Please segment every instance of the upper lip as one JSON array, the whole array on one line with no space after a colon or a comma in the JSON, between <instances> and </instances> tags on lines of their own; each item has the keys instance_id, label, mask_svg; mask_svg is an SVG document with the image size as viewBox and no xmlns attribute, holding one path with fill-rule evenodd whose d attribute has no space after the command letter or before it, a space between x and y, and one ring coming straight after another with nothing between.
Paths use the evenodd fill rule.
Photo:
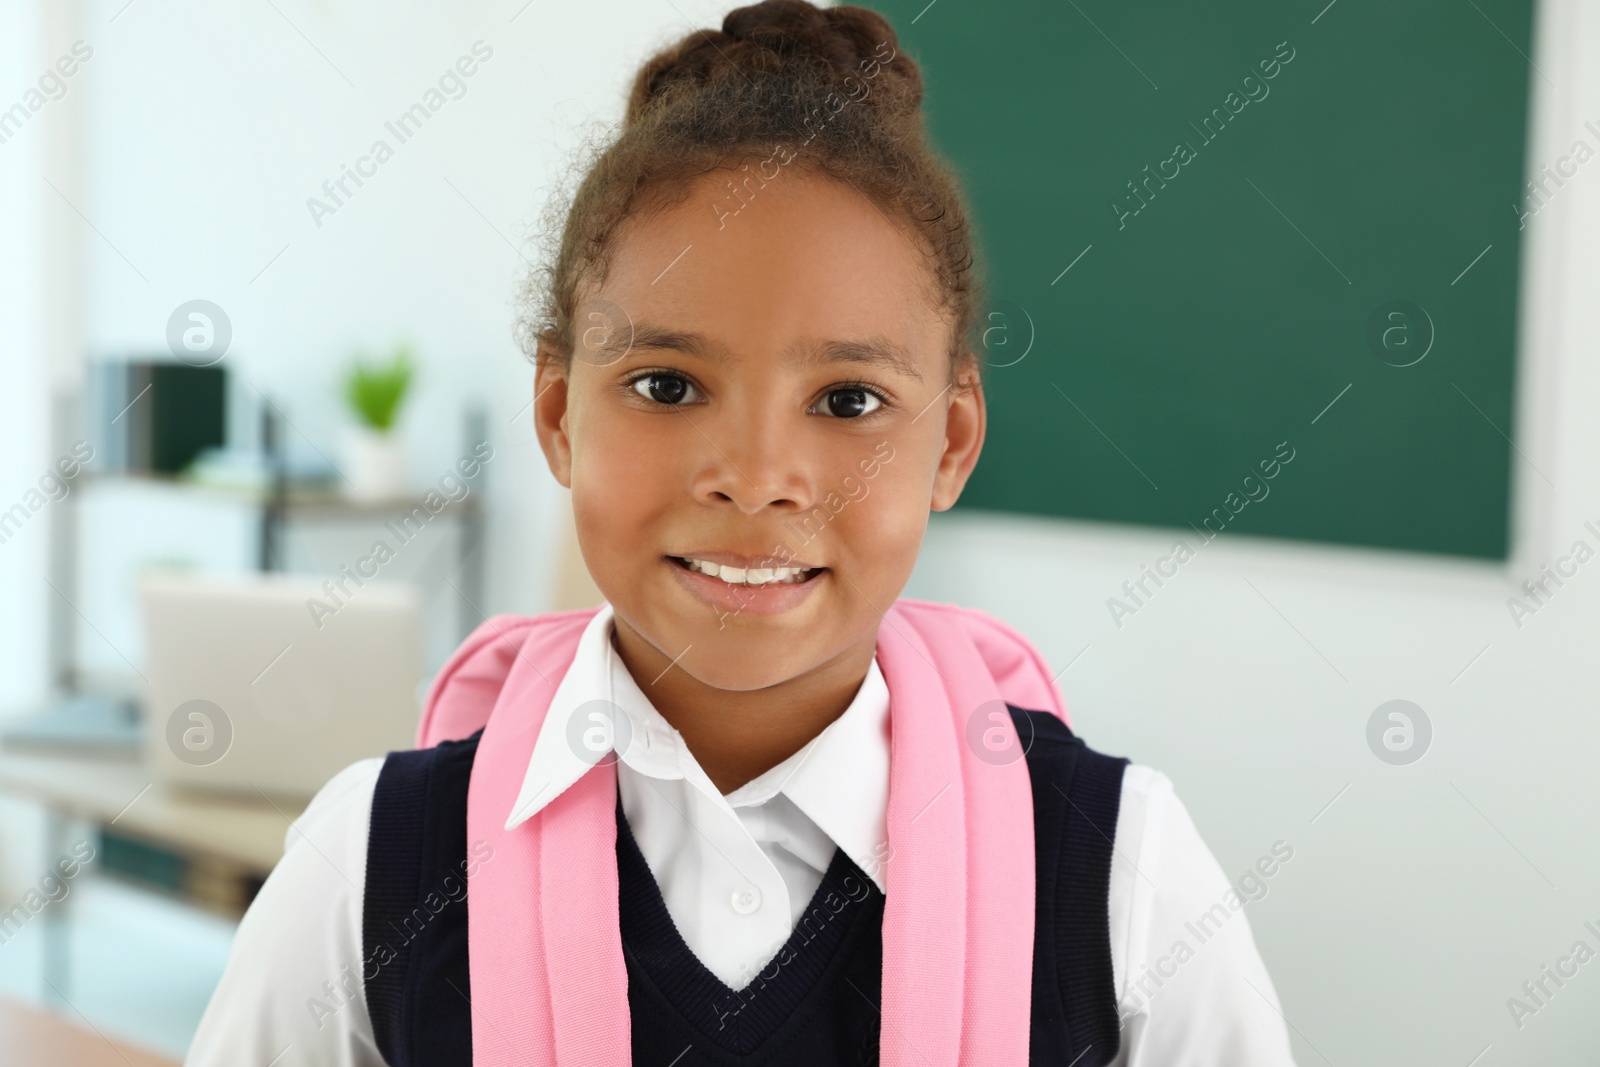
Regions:
<instances>
[{"instance_id":1,"label":"upper lip","mask_svg":"<svg viewBox=\"0 0 1600 1067\"><path fill-rule=\"evenodd\" d=\"M791 560L780 563L774 555L752 556L729 552L697 550L672 554L679 558L694 559L746 570L757 568L775 569L782 567L801 570L818 569L819 565L799 560Z\"/></svg>"}]
</instances>

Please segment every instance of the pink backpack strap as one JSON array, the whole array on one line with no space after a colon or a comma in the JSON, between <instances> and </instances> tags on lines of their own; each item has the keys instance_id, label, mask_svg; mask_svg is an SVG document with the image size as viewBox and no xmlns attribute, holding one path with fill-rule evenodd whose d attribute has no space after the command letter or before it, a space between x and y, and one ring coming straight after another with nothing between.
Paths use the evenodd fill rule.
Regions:
<instances>
[{"instance_id":1,"label":"pink backpack strap","mask_svg":"<svg viewBox=\"0 0 1600 1067\"><path fill-rule=\"evenodd\" d=\"M1011 627L983 611L949 604L901 598L900 603L924 612L944 613L956 618L967 630L994 679L1004 700L1013 705L1027 710L1050 711L1070 726L1071 720L1065 703L1046 662L1030 642Z\"/></svg>"},{"instance_id":2,"label":"pink backpack strap","mask_svg":"<svg viewBox=\"0 0 1600 1067\"><path fill-rule=\"evenodd\" d=\"M598 764L536 814L507 831L506 826L526 775L530 756L560 679L570 666L586 620L570 614L556 625L530 627L510 664L477 750L468 787L467 828L469 847L490 853L468 885L468 951L472 1009L472 1060L481 1067L626 1067L631 1055L627 975L621 947L616 856L616 772L612 762Z\"/></svg>"},{"instance_id":3,"label":"pink backpack strap","mask_svg":"<svg viewBox=\"0 0 1600 1067\"><path fill-rule=\"evenodd\" d=\"M890 608L879 631L878 658L891 694L891 748L883 951L881 1058L882 1067L1024 1067L1028 1059L1031 985L1035 880L1031 782L1010 715L991 715L996 700L1065 713L1042 660L1026 641L987 615L903 599ZM491 850L467 890L474 1061L487 1067L627 1067L631 1054L627 973L620 942L615 844L616 771L610 762L596 766L532 817L505 830L557 683L566 674L590 611L528 620L490 619L440 677L421 735L424 739L476 728L495 683L468 790L468 841Z\"/></svg>"},{"instance_id":4,"label":"pink backpack strap","mask_svg":"<svg viewBox=\"0 0 1600 1067\"><path fill-rule=\"evenodd\" d=\"M535 630L575 626L578 633L599 609L595 607L530 617L505 614L489 617L473 631L445 663L431 685L417 732L417 748L429 748L445 740L461 740L484 727L522 645ZM552 694L559 677L551 682Z\"/></svg>"},{"instance_id":5,"label":"pink backpack strap","mask_svg":"<svg viewBox=\"0 0 1600 1067\"><path fill-rule=\"evenodd\" d=\"M1035 883L1031 784L1022 747L1008 714L991 719L985 711L1002 695L961 610L900 600L886 614L878 635L878 658L891 694L891 755L883 951L881 1062L884 1067L1024 1067L1028 1062ZM974 741L973 718L1006 734L1005 755Z\"/></svg>"}]
</instances>

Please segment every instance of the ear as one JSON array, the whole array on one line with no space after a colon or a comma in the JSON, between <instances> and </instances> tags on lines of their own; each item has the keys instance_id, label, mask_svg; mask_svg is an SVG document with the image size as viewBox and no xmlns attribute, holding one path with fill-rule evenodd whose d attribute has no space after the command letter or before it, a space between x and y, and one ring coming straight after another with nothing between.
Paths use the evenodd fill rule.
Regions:
<instances>
[{"instance_id":1,"label":"ear","mask_svg":"<svg viewBox=\"0 0 1600 1067\"><path fill-rule=\"evenodd\" d=\"M571 443L568 431L568 368L540 342L534 386L533 416L537 435L551 472L562 487L571 488Z\"/></svg>"},{"instance_id":2,"label":"ear","mask_svg":"<svg viewBox=\"0 0 1600 1067\"><path fill-rule=\"evenodd\" d=\"M945 443L935 474L931 506L934 511L947 511L958 499L980 455L986 429L986 405L976 357L969 351L963 361L946 415Z\"/></svg>"}]
</instances>

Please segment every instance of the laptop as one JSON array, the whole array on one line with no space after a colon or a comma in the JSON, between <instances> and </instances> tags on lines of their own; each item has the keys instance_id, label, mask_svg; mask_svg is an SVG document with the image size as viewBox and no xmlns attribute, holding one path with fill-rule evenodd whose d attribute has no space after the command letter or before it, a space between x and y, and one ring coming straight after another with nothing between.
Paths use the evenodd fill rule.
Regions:
<instances>
[{"instance_id":1,"label":"laptop","mask_svg":"<svg viewBox=\"0 0 1600 1067\"><path fill-rule=\"evenodd\" d=\"M171 785L247 795L307 799L340 769L357 760L413 747L420 714L419 692L423 676L420 600L414 587L398 583L344 581L348 596L311 578L264 574L225 579L162 575L143 578L138 587L145 641L148 696L144 706L144 747L151 774Z\"/></svg>"}]
</instances>

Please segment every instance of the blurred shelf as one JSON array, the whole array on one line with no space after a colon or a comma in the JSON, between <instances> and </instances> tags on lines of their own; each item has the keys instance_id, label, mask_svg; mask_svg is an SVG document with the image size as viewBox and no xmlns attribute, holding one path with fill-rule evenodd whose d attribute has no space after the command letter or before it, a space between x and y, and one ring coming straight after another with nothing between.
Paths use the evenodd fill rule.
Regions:
<instances>
[{"instance_id":1,"label":"blurred shelf","mask_svg":"<svg viewBox=\"0 0 1600 1067\"><path fill-rule=\"evenodd\" d=\"M104 473L90 475L87 471L78 480L95 485L147 486L201 494L257 508L276 506L295 518L359 519L409 515L415 509L423 506L423 499L430 490L373 501L350 499L337 486L289 484L280 496L275 497L270 486L258 488L212 484L174 476L154 474ZM439 514L475 516L479 509L478 493L470 493L458 500L451 500Z\"/></svg>"},{"instance_id":2,"label":"blurred shelf","mask_svg":"<svg viewBox=\"0 0 1600 1067\"><path fill-rule=\"evenodd\" d=\"M232 865L243 875L264 878L281 858L290 822L303 812L306 801L179 791L154 781L141 761L23 752L0 747L0 791L36 801L59 813L114 829L117 833L183 854Z\"/></svg>"},{"instance_id":3,"label":"blurred shelf","mask_svg":"<svg viewBox=\"0 0 1600 1067\"><path fill-rule=\"evenodd\" d=\"M89 693L67 695L44 711L30 716L9 720L0 730L0 745L19 751L42 751L47 754L134 759L143 740L137 703L129 698L115 698Z\"/></svg>"}]
</instances>

